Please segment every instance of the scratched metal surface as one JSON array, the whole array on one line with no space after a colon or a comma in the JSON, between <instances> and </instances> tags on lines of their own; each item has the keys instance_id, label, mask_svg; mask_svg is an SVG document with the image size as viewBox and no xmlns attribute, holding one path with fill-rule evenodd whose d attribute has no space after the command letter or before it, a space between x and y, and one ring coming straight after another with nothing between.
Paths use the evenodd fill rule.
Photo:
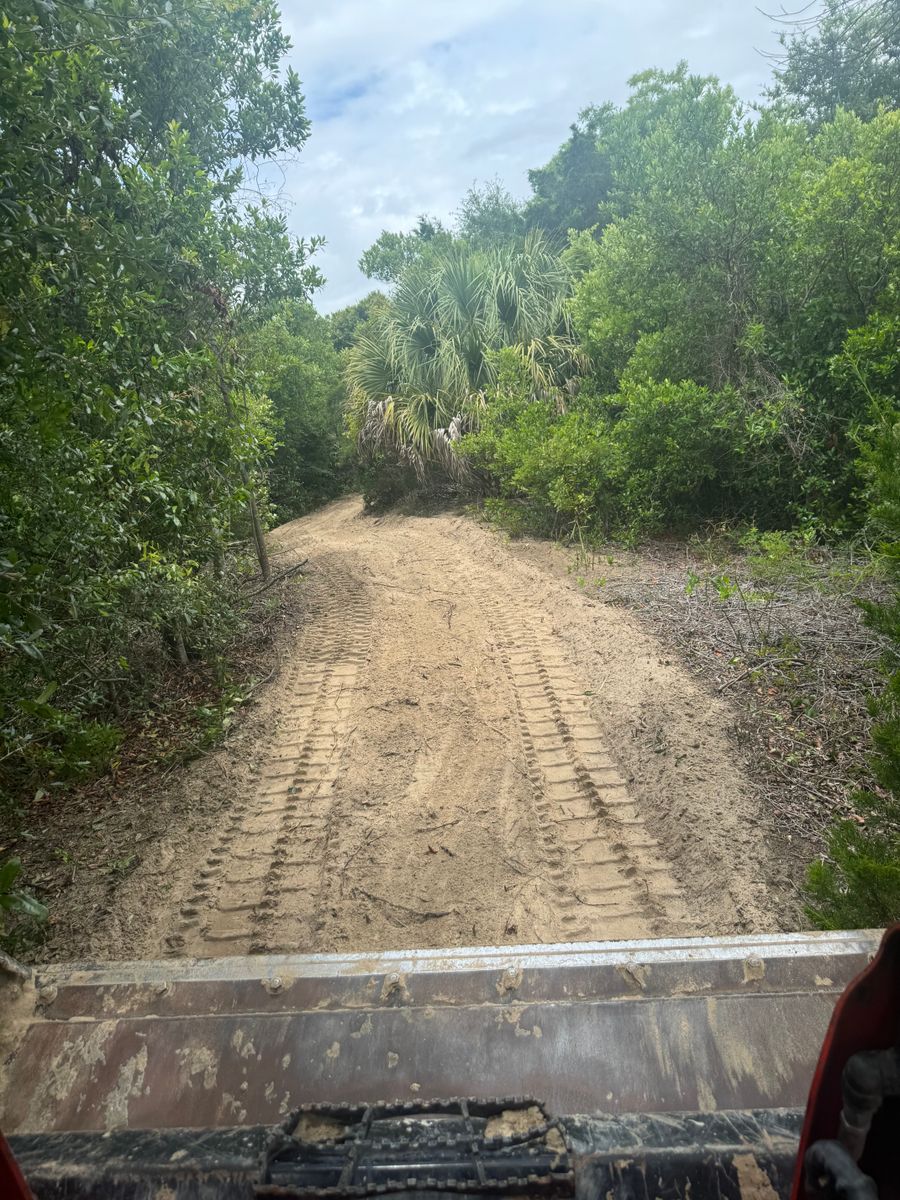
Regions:
<instances>
[{"instance_id":1,"label":"scratched metal surface","mask_svg":"<svg viewBox=\"0 0 900 1200\"><path fill-rule=\"evenodd\" d=\"M618 1113L801 1107L835 998L876 949L877 933L771 935L544 947L484 948L342 956L293 956L66 966L38 969L26 989L35 1001L4 1071L0 1110L6 1132L127 1128L211 1128L274 1123L298 1103L531 1094L559 1113Z\"/></svg>"}]
</instances>

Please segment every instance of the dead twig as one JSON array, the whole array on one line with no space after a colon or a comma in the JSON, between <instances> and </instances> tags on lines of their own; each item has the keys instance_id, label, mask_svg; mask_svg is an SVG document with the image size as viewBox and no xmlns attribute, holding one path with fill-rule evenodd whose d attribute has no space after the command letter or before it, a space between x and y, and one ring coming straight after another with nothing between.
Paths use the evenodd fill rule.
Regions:
<instances>
[{"instance_id":1,"label":"dead twig","mask_svg":"<svg viewBox=\"0 0 900 1200\"><path fill-rule=\"evenodd\" d=\"M425 833L432 832L446 828L455 825L459 823L460 818L456 818L456 819L438 824L423 827L419 827L414 831L417 833Z\"/></svg>"},{"instance_id":2,"label":"dead twig","mask_svg":"<svg viewBox=\"0 0 900 1200\"><path fill-rule=\"evenodd\" d=\"M368 849L386 836L385 834L381 834L373 836L370 830L359 845L344 861L341 867L339 886L339 894L343 899L346 872L350 864L364 849Z\"/></svg>"},{"instance_id":3,"label":"dead twig","mask_svg":"<svg viewBox=\"0 0 900 1200\"><path fill-rule=\"evenodd\" d=\"M280 654L275 664L269 672L265 675L246 688L244 694L245 698L249 698L256 690L272 679L275 674L281 669L283 659Z\"/></svg>"},{"instance_id":4,"label":"dead twig","mask_svg":"<svg viewBox=\"0 0 900 1200\"><path fill-rule=\"evenodd\" d=\"M252 599L266 591L294 574L309 562L308 556L300 562L294 565L272 578L263 585L245 594L245 598Z\"/></svg>"},{"instance_id":5,"label":"dead twig","mask_svg":"<svg viewBox=\"0 0 900 1200\"><path fill-rule=\"evenodd\" d=\"M457 909L443 910L422 910L394 902L355 886L350 894L355 898L361 896L390 908L397 909L402 912L410 914L420 920L426 920L443 918L455 913Z\"/></svg>"}]
</instances>

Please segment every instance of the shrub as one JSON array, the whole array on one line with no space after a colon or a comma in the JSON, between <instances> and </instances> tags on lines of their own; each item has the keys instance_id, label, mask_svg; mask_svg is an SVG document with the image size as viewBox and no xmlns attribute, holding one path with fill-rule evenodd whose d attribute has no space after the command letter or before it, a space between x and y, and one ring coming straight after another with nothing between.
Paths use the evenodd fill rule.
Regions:
<instances>
[{"instance_id":1,"label":"shrub","mask_svg":"<svg viewBox=\"0 0 900 1200\"><path fill-rule=\"evenodd\" d=\"M502 522L508 529L513 521L517 533L553 534L605 524L612 511L613 499L621 488L619 480L620 454L610 436L602 405L588 394L573 397L564 392L537 392L519 356L507 349L498 354L498 381L481 414L479 430L461 440L458 450L476 471L481 485L499 492L505 504L486 504L491 516L506 515Z\"/></svg>"},{"instance_id":2,"label":"shrub","mask_svg":"<svg viewBox=\"0 0 900 1200\"><path fill-rule=\"evenodd\" d=\"M864 605L867 622L887 639L883 665L887 685L881 695L872 700L874 753L872 763L877 788L860 792L853 798L866 824L840 820L832 829L828 841L828 860L812 864L808 875L809 915L823 928L882 926L900 918L900 414L893 401L900 363L900 321L893 319L893 337L884 338L886 321L880 316L850 335L837 367L854 371L860 384L869 394L877 421L876 431L863 451L862 462L870 480L873 498L872 521L884 536L883 556L897 586L892 602Z\"/></svg>"},{"instance_id":3,"label":"shrub","mask_svg":"<svg viewBox=\"0 0 900 1200\"><path fill-rule=\"evenodd\" d=\"M714 392L691 381L625 381L615 401L621 406L615 424L615 438L623 449L626 481L623 496L623 517L632 528L643 530L682 525L732 516L743 510L753 514L760 500L764 474L759 462L772 426L766 413L750 413L733 388Z\"/></svg>"},{"instance_id":4,"label":"shrub","mask_svg":"<svg viewBox=\"0 0 900 1200\"><path fill-rule=\"evenodd\" d=\"M376 512L389 508L417 489L422 481L411 464L403 462L399 454L390 449L375 451L359 464L357 470L357 484L362 492L366 510Z\"/></svg>"},{"instance_id":5,"label":"shrub","mask_svg":"<svg viewBox=\"0 0 900 1200\"><path fill-rule=\"evenodd\" d=\"M463 439L460 450L504 498L525 500L555 531L648 532L669 526L718 519L744 509L751 517L766 515L772 473L766 474L768 448L777 428L777 416L767 409L749 410L732 388L715 393L697 383L626 379L615 396L596 396L585 390L572 397L562 393L537 394L516 359L503 352L496 391L485 404L479 431Z\"/></svg>"}]
</instances>

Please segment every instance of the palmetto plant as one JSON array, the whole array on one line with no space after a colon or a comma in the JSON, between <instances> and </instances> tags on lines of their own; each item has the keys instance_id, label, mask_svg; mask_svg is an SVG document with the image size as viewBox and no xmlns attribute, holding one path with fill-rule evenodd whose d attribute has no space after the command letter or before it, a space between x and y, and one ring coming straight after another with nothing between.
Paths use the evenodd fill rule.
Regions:
<instances>
[{"instance_id":1,"label":"palmetto plant","mask_svg":"<svg viewBox=\"0 0 900 1200\"><path fill-rule=\"evenodd\" d=\"M573 336L568 311L569 275L544 235L536 231L527 237L524 246L475 251L461 244L412 266L399 281L390 306L374 331L359 339L348 355L347 380L363 452L392 446L422 474L427 463L438 462L457 475L464 467L453 451L453 444L463 433L477 426L479 413L496 378L495 351L514 346L529 370L536 392L558 388L583 370L584 363Z\"/></svg>"}]
</instances>

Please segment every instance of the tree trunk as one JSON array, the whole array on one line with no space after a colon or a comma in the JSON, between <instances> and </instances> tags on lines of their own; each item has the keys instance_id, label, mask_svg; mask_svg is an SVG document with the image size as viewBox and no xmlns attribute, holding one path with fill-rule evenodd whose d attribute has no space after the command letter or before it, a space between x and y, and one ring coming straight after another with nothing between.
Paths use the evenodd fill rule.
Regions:
<instances>
[{"instance_id":1,"label":"tree trunk","mask_svg":"<svg viewBox=\"0 0 900 1200\"><path fill-rule=\"evenodd\" d=\"M260 520L255 496L250 486L246 469L242 464L242 471L248 491L248 507L251 526L262 576L266 582L270 579L270 567L263 529Z\"/></svg>"}]
</instances>

